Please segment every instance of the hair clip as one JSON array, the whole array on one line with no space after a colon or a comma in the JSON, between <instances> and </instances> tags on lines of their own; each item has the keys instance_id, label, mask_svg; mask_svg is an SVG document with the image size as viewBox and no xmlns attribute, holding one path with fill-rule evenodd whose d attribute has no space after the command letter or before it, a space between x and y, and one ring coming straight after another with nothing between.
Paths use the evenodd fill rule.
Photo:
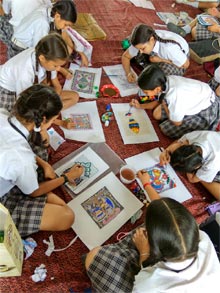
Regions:
<instances>
[{"instance_id":1,"label":"hair clip","mask_svg":"<svg viewBox=\"0 0 220 293\"><path fill-rule=\"evenodd\" d=\"M41 127L40 126L38 127L34 126L34 131L36 132L40 132L41 131Z\"/></svg>"}]
</instances>

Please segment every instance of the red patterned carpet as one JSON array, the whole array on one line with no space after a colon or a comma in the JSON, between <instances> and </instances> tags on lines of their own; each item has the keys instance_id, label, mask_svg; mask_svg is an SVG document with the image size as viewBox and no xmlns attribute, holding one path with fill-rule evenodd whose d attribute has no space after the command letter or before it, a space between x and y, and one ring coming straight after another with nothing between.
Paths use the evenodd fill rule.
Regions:
<instances>
[{"instance_id":1,"label":"red patterned carpet","mask_svg":"<svg viewBox=\"0 0 220 293\"><path fill-rule=\"evenodd\" d=\"M15 292L24 293L34 292L45 293L81 292L90 287L90 283L81 262L81 255L89 251L79 239L69 248L62 252L55 252L49 257L45 256L46 245L43 243L43 239L47 239L52 233L42 232L32 235L38 245L34 253L28 260L24 262L22 276L18 277L0 279L0 293L11 293ZM92 62L94 67L98 67L120 63L122 53L121 42L130 33L132 29L137 23L142 22L152 25L155 23L163 24L154 11L136 7L126 0L74 0L79 12L92 13L99 25L103 28L107 35L106 41L94 41L92 44L94 48ZM133 145L124 145L121 138L116 122L112 121L109 127L103 127L107 143L122 159L159 146L165 147L170 144L171 140L162 135L159 130L157 122L153 120L150 112L148 112L160 140L159 142ZM192 212L198 223L207 218L207 214L204 209L213 199L200 184L193 185L187 182L185 176L180 177L184 184L189 190L194 197L183 204ZM192 18L201 11L184 5L176 5L173 9L170 5L174 2L170 0L152 0L157 11L168 12L173 12L183 10L187 11ZM50 160L52 164L78 148L84 144L77 142L68 140L56 151L50 150ZM65 232L53 233L55 245L58 249L67 246L71 240L75 237L75 233L71 229ZM198 79L207 82L209 78L203 70L202 66L192 61L186 76ZM30 278L34 271L33 270L42 263L44 263L48 272L45 282L34 283ZM129 102L131 97L115 99L101 98L96 99L100 116L104 112L107 104L112 102L116 103ZM120 231L129 231L141 223L140 219L134 226L129 222L120 229ZM5 63L5 47L0 42L0 63ZM59 189L56 192L67 201L71 199L65 190ZM101 86L110 82L107 77L102 76ZM107 243L111 243L117 240L115 235L109 239Z\"/></svg>"}]
</instances>

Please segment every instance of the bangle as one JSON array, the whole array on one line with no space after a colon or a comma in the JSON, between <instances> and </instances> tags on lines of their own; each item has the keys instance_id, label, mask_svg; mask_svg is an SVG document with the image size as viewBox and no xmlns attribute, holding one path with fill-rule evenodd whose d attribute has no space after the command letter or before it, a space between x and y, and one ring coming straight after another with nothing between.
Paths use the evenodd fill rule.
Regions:
<instances>
[{"instance_id":1,"label":"bangle","mask_svg":"<svg viewBox=\"0 0 220 293\"><path fill-rule=\"evenodd\" d=\"M147 253L144 253L140 254L140 256L149 256L151 254Z\"/></svg>"},{"instance_id":2,"label":"bangle","mask_svg":"<svg viewBox=\"0 0 220 293\"><path fill-rule=\"evenodd\" d=\"M64 183L62 184L64 184L68 182L69 182L68 177L64 174L62 174L59 176L64 178Z\"/></svg>"},{"instance_id":3,"label":"bangle","mask_svg":"<svg viewBox=\"0 0 220 293\"><path fill-rule=\"evenodd\" d=\"M151 182L147 182L144 184L143 185L144 190L146 186L150 186L151 184Z\"/></svg>"}]
</instances>

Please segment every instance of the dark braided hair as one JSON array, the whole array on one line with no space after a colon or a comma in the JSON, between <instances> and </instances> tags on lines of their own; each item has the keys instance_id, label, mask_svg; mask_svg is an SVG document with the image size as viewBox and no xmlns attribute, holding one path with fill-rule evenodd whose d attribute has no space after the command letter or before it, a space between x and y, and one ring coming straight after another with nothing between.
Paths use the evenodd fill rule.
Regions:
<instances>
[{"instance_id":1,"label":"dark braided hair","mask_svg":"<svg viewBox=\"0 0 220 293\"><path fill-rule=\"evenodd\" d=\"M35 48L36 56L36 68L35 75L34 84L38 84L38 75L37 75L39 68L39 56L42 55L44 56L46 60L50 61L54 61L59 59L65 61L67 61L69 57L69 54L67 46L65 42L62 37L59 34L53 33L50 34L42 38L38 43ZM51 79L51 72L48 71L46 72L47 76L47 82L50 83Z\"/></svg>"},{"instance_id":2,"label":"dark braided hair","mask_svg":"<svg viewBox=\"0 0 220 293\"><path fill-rule=\"evenodd\" d=\"M48 86L40 84L36 84L28 88L20 94L13 109L12 114L20 121L30 122L34 122L36 127L40 127L42 122L44 118L48 121L55 116L59 114L62 108L62 102L59 96L54 89ZM31 140L34 144L42 146L44 143L41 138L40 132L32 132Z\"/></svg>"},{"instance_id":3,"label":"dark braided hair","mask_svg":"<svg viewBox=\"0 0 220 293\"><path fill-rule=\"evenodd\" d=\"M170 155L171 159L170 162L174 169L180 172L190 173L194 173L202 166L202 162L203 160L202 155L200 151L200 147L195 145L182 145L172 153Z\"/></svg>"},{"instance_id":4,"label":"dark braided hair","mask_svg":"<svg viewBox=\"0 0 220 293\"><path fill-rule=\"evenodd\" d=\"M73 1L71 0L59 0L61 1L57 1L53 6L51 12L51 17L55 18L54 17L57 12L60 15L61 19L72 22L73 24L76 22L77 18L77 12L76 7Z\"/></svg>"},{"instance_id":5,"label":"dark braided hair","mask_svg":"<svg viewBox=\"0 0 220 293\"><path fill-rule=\"evenodd\" d=\"M133 46L135 46L139 44L143 44L149 41L152 36L154 37L154 39L162 43L172 43L178 45L183 52L185 53L183 49L179 43L177 41L169 39L165 39L161 38L158 36L153 28L145 24L138 24L133 30L130 39L130 41Z\"/></svg>"},{"instance_id":6,"label":"dark braided hair","mask_svg":"<svg viewBox=\"0 0 220 293\"><path fill-rule=\"evenodd\" d=\"M147 260L142 263L144 267L155 264L161 261L182 261L197 256L199 240L199 231L198 226L194 218L186 208L182 204L171 198L163 198L152 201L146 210L145 225L150 248L150 255Z\"/></svg>"}]
</instances>

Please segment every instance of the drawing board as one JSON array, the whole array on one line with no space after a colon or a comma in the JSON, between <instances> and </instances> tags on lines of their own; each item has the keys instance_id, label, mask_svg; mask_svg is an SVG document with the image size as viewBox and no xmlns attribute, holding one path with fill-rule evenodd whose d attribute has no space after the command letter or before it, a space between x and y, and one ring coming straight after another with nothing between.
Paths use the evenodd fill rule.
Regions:
<instances>
[{"instance_id":1,"label":"drawing board","mask_svg":"<svg viewBox=\"0 0 220 293\"><path fill-rule=\"evenodd\" d=\"M120 92L121 97L137 94L138 90L138 85L137 87L136 83L129 83L127 80L127 78L124 70L121 64L117 64L119 65L105 66L103 68L104 70L110 79L113 84L117 87Z\"/></svg>"},{"instance_id":2,"label":"drawing board","mask_svg":"<svg viewBox=\"0 0 220 293\"><path fill-rule=\"evenodd\" d=\"M86 246L90 249L92 249L97 246L101 245L109 238L144 205L120 182L120 180L111 172L72 200L68 204L75 214L75 221L72 227L75 232Z\"/></svg>"},{"instance_id":3,"label":"drawing board","mask_svg":"<svg viewBox=\"0 0 220 293\"><path fill-rule=\"evenodd\" d=\"M96 101L85 102L79 103L67 109L62 111L61 114L63 120L68 119L75 123L73 129L66 129L62 127L65 137L66 138L79 141L89 142L93 142L95 143L100 142L104 142L105 138L98 111Z\"/></svg>"},{"instance_id":4,"label":"drawing board","mask_svg":"<svg viewBox=\"0 0 220 293\"><path fill-rule=\"evenodd\" d=\"M164 167L159 165L159 158L161 151L159 148L156 148L125 159L126 163L130 165L135 166L136 171L144 169L149 172L152 181L152 185L158 192L162 197L169 197L177 200L180 202L186 201L192 197L187 189L179 178L176 173L173 169L169 164ZM138 181L141 187L142 186L141 181L137 178ZM148 196L145 190L145 192L146 196Z\"/></svg>"},{"instance_id":5,"label":"drawing board","mask_svg":"<svg viewBox=\"0 0 220 293\"><path fill-rule=\"evenodd\" d=\"M111 104L117 123L123 140L124 144L145 143L148 142L159 141L158 137L148 116L144 109L137 109L133 107L131 109L131 113L129 116L125 114L127 114L130 108L129 103L120 103L116 104Z\"/></svg>"},{"instance_id":6,"label":"drawing board","mask_svg":"<svg viewBox=\"0 0 220 293\"><path fill-rule=\"evenodd\" d=\"M71 63L70 68L69 68L73 73L73 77L69 80L66 79L63 89L66 90L71 90L77 92L81 98L97 98L96 94L99 90L100 83L101 77L101 68L97 68L79 67L79 65Z\"/></svg>"},{"instance_id":7,"label":"drawing board","mask_svg":"<svg viewBox=\"0 0 220 293\"><path fill-rule=\"evenodd\" d=\"M69 183L69 182L65 184L73 193L77 194L80 192L107 170L109 169L109 166L103 161L101 157L89 147L88 147L80 153L67 162L56 169L55 168L55 173L59 176L64 173L68 171L73 165L78 164L82 165L84 168L84 172L81 177L75 180L71 183Z\"/></svg>"}]
</instances>

